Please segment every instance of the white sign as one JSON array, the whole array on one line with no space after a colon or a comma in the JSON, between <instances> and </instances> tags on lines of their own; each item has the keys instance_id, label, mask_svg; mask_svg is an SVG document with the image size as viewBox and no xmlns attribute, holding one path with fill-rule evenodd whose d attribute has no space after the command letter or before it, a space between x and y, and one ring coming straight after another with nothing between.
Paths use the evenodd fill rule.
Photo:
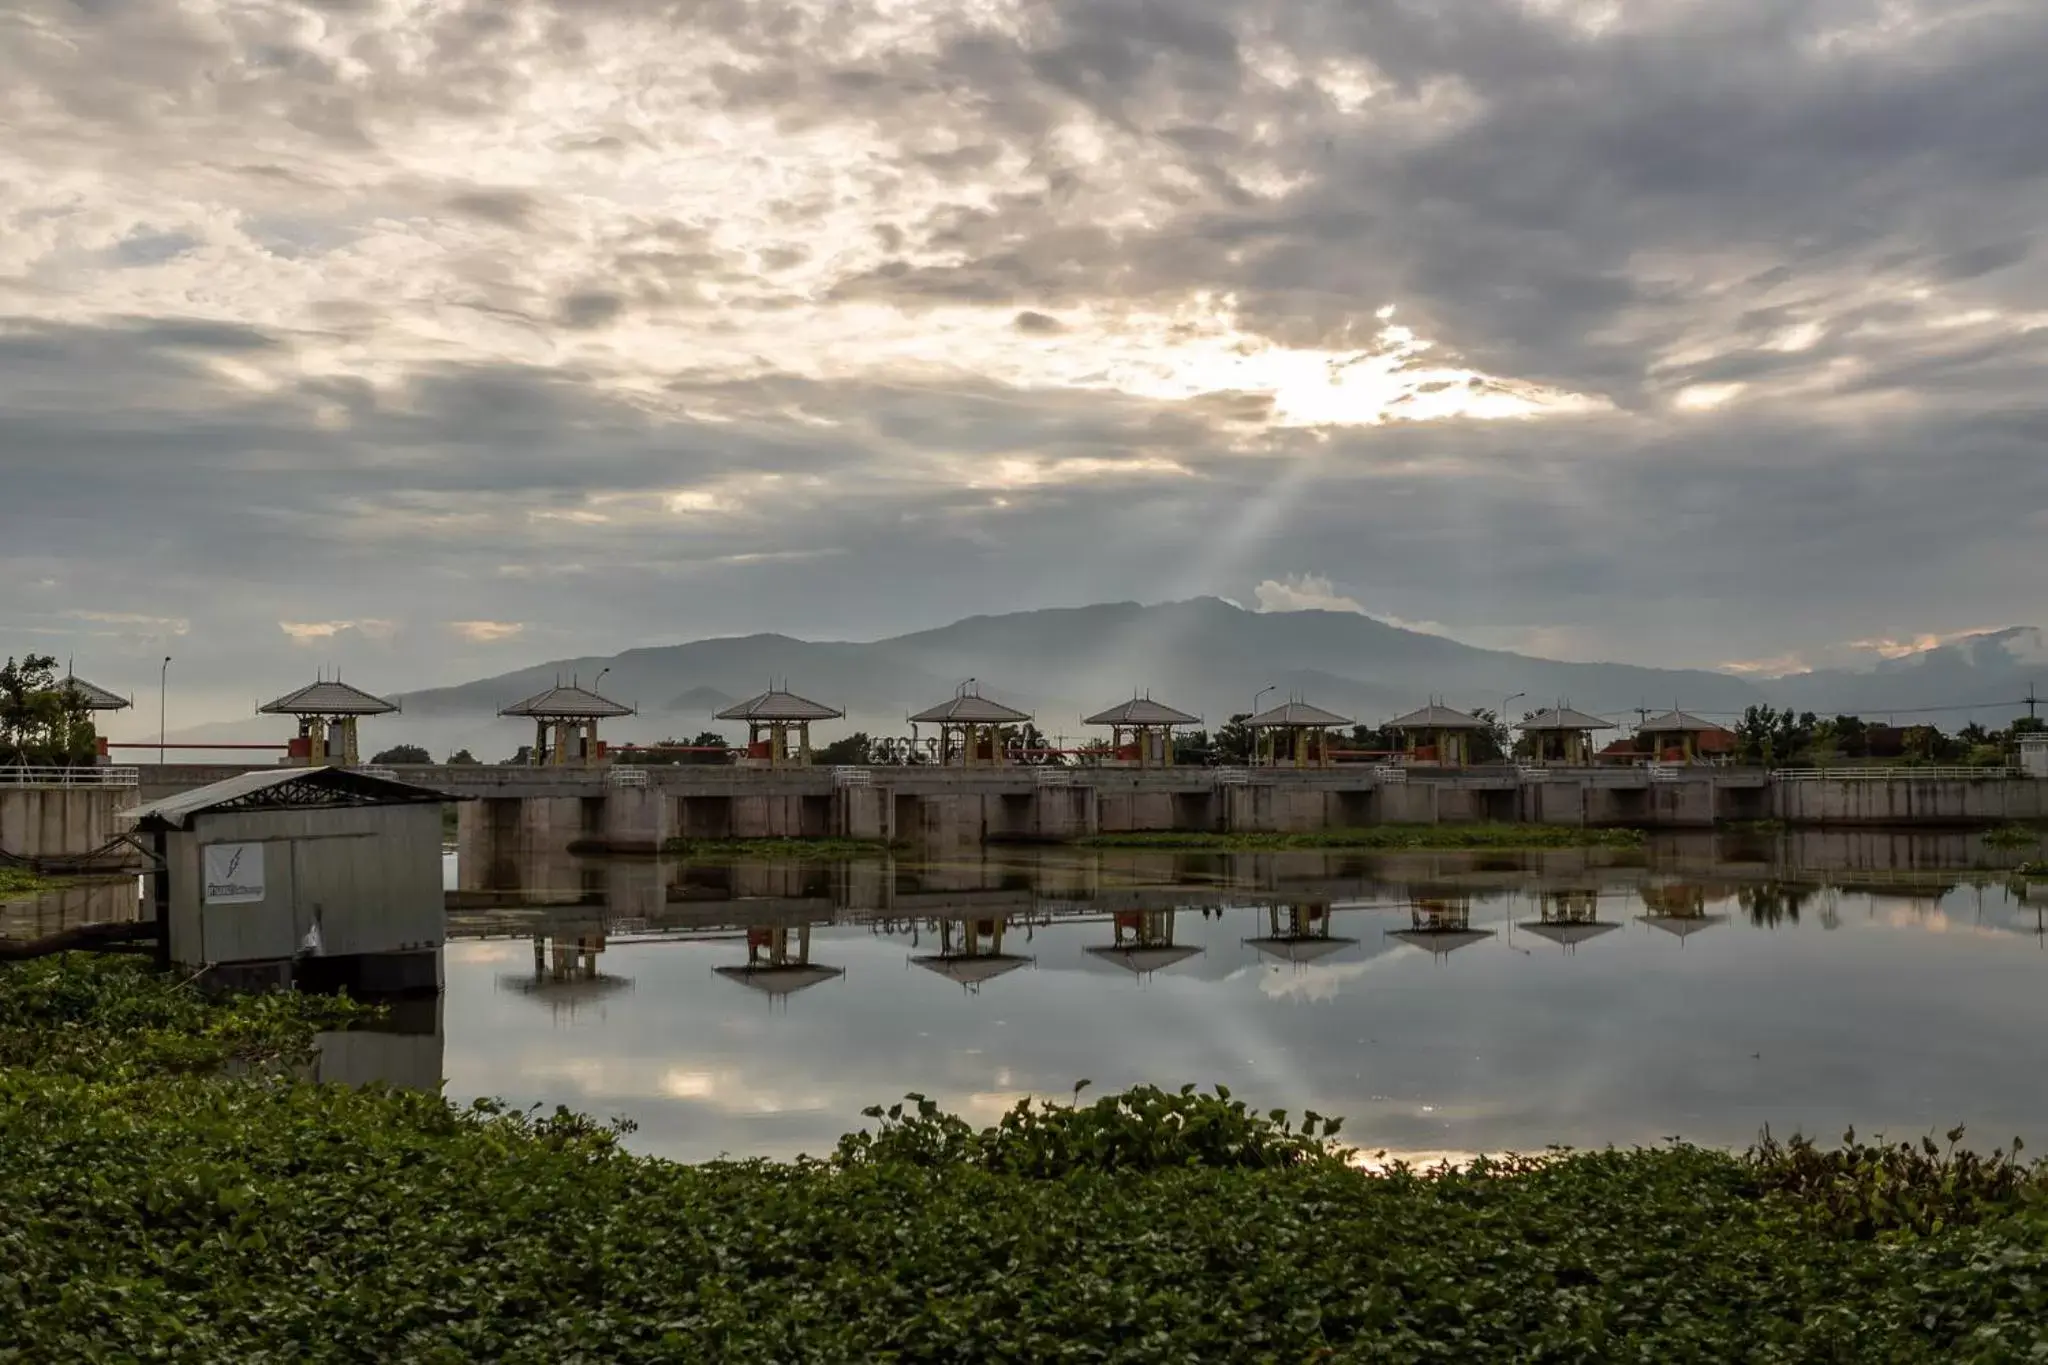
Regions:
<instances>
[{"instance_id":1,"label":"white sign","mask_svg":"<svg viewBox=\"0 0 2048 1365\"><path fill-rule=\"evenodd\" d=\"M240 843L202 846L204 901L208 905L262 902L266 898L262 843Z\"/></svg>"}]
</instances>

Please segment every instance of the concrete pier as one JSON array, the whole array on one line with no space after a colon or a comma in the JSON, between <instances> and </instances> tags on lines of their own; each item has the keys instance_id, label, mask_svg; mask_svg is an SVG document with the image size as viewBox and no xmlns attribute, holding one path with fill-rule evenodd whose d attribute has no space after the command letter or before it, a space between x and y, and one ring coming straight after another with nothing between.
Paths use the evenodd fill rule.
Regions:
<instances>
[{"instance_id":1,"label":"concrete pier","mask_svg":"<svg viewBox=\"0 0 2048 1365\"><path fill-rule=\"evenodd\" d=\"M951 850L1007 842L1061 842L1098 834L1156 832L1289 833L1390 824L1505 822L1660 830L1702 829L1730 821L1777 820L1790 824L1933 828L2048 819L2048 782L1988 769L1982 776L1890 770L1880 774L1819 778L1719 767L1382 769L1354 766L1299 770L877 767L853 770L687 766L628 768L421 766L393 770L401 777L460 795L459 847L472 867L556 849L653 854L669 839L855 838ZM142 767L141 792L146 799L213 781L234 769Z\"/></svg>"}]
</instances>

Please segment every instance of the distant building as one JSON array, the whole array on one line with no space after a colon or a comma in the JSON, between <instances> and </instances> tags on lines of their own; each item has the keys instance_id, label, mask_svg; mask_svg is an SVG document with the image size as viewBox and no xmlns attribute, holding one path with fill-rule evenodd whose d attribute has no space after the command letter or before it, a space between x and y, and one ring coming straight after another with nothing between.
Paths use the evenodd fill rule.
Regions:
<instances>
[{"instance_id":1,"label":"distant building","mask_svg":"<svg viewBox=\"0 0 2048 1365\"><path fill-rule=\"evenodd\" d=\"M1463 766L1472 761L1472 743L1475 736L1492 728L1487 721L1433 701L1424 707L1390 721L1386 728L1401 735L1406 761L1417 764L1433 764L1449 767Z\"/></svg>"},{"instance_id":2,"label":"distant building","mask_svg":"<svg viewBox=\"0 0 2048 1365\"><path fill-rule=\"evenodd\" d=\"M934 725L939 729L938 764L954 767L1003 766L1007 761L1007 743L1018 727L1030 725L1032 715L982 696L977 683L972 680L962 686L950 701L908 717L915 738L917 725Z\"/></svg>"},{"instance_id":3,"label":"distant building","mask_svg":"<svg viewBox=\"0 0 2048 1365\"><path fill-rule=\"evenodd\" d=\"M2034 778L2048 779L2048 733L2024 733L2019 736L2018 747L2021 769L2027 775Z\"/></svg>"},{"instance_id":4,"label":"distant building","mask_svg":"<svg viewBox=\"0 0 2048 1365\"><path fill-rule=\"evenodd\" d=\"M1637 727L1637 747L1658 761L1688 763L1735 752L1735 737L1733 732L1715 723L1678 709L1648 718Z\"/></svg>"},{"instance_id":5,"label":"distant building","mask_svg":"<svg viewBox=\"0 0 2048 1365\"><path fill-rule=\"evenodd\" d=\"M609 755L598 734L600 720L635 714L634 709L579 686L573 680L501 709L499 716L533 719L537 728L530 761L536 766L601 764Z\"/></svg>"},{"instance_id":6,"label":"distant building","mask_svg":"<svg viewBox=\"0 0 2048 1365\"><path fill-rule=\"evenodd\" d=\"M748 727L748 742L740 761L743 766L766 767L809 766L812 752L809 727L812 722L844 717L843 711L807 699L783 689L773 689L716 713L716 719L745 722ZM792 731L797 743L791 748Z\"/></svg>"},{"instance_id":7,"label":"distant building","mask_svg":"<svg viewBox=\"0 0 2048 1365\"><path fill-rule=\"evenodd\" d=\"M1140 768L1169 767L1174 763L1172 732L1175 727L1199 724L1199 718L1152 700L1149 696L1130 700L1086 718L1084 724L1111 727L1111 762Z\"/></svg>"},{"instance_id":8,"label":"distant building","mask_svg":"<svg viewBox=\"0 0 2048 1365\"><path fill-rule=\"evenodd\" d=\"M1518 726L1531 741L1533 760L1540 763L1559 763L1571 766L1581 766L1590 762L1592 752L1591 735L1596 731L1616 729L1615 724L1561 704L1537 711Z\"/></svg>"},{"instance_id":9,"label":"distant building","mask_svg":"<svg viewBox=\"0 0 2048 1365\"><path fill-rule=\"evenodd\" d=\"M1330 729L1351 724L1349 719L1296 699L1250 717L1244 723L1255 736L1255 763L1266 766L1327 767L1333 762Z\"/></svg>"}]
</instances>

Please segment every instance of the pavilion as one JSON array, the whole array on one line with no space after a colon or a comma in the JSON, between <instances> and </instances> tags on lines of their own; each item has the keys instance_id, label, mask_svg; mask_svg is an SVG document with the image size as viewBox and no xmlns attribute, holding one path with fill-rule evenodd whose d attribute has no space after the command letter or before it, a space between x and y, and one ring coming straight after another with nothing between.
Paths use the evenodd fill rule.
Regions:
<instances>
[{"instance_id":1,"label":"pavilion","mask_svg":"<svg viewBox=\"0 0 2048 1365\"><path fill-rule=\"evenodd\" d=\"M1348 719L1296 699L1247 718L1244 724L1254 734L1254 762L1256 766L1329 767L1332 762L1329 729L1353 723Z\"/></svg>"},{"instance_id":2,"label":"pavilion","mask_svg":"<svg viewBox=\"0 0 2048 1365\"><path fill-rule=\"evenodd\" d=\"M716 713L716 720L743 721L748 725L748 742L744 755L739 761L743 766L775 768L810 765L812 753L809 726L814 721L842 718L845 712L804 698L783 689L773 689ZM790 743L792 728L797 741L793 751Z\"/></svg>"},{"instance_id":3,"label":"pavilion","mask_svg":"<svg viewBox=\"0 0 2048 1365\"><path fill-rule=\"evenodd\" d=\"M1407 762L1459 768L1471 761L1472 740L1476 734L1492 729L1487 721L1432 700L1428 705L1388 722L1386 728L1401 734Z\"/></svg>"},{"instance_id":4,"label":"pavilion","mask_svg":"<svg viewBox=\"0 0 2048 1365\"><path fill-rule=\"evenodd\" d=\"M1003 766L1007 760L1005 745L1007 728L1029 724L1033 716L982 696L975 679L962 684L951 701L908 717L915 741L917 724L930 724L939 727L938 765L954 767Z\"/></svg>"},{"instance_id":5,"label":"pavilion","mask_svg":"<svg viewBox=\"0 0 2048 1365\"><path fill-rule=\"evenodd\" d=\"M600 763L605 761L606 747L598 740L598 721L635 714L634 709L583 688L572 680L502 709L500 716L534 719L536 734L530 760L533 765L544 766Z\"/></svg>"},{"instance_id":6,"label":"pavilion","mask_svg":"<svg viewBox=\"0 0 2048 1365\"><path fill-rule=\"evenodd\" d=\"M532 935L533 969L530 976L509 976L503 979L514 991L545 1001L553 1014L573 1016L581 1007L633 986L632 979L600 971L597 960L607 947L603 922L594 920L577 925L559 924Z\"/></svg>"},{"instance_id":7,"label":"pavilion","mask_svg":"<svg viewBox=\"0 0 2048 1365\"><path fill-rule=\"evenodd\" d=\"M129 708L132 704L131 700L72 675L66 677L60 685L60 690L70 695L74 701L89 713L110 712ZM107 740L103 735L95 735L98 757L104 762L108 752Z\"/></svg>"},{"instance_id":8,"label":"pavilion","mask_svg":"<svg viewBox=\"0 0 2048 1365\"><path fill-rule=\"evenodd\" d=\"M1639 917L1644 923L1681 939L1726 921L1727 915L1708 911L1708 905L1726 899L1727 895L1719 886L1712 887L1700 882L1681 881L1646 885L1639 888L1638 895L1647 913Z\"/></svg>"},{"instance_id":9,"label":"pavilion","mask_svg":"<svg viewBox=\"0 0 2048 1365\"><path fill-rule=\"evenodd\" d=\"M914 956L910 960L916 965L957 982L970 992L977 991L982 983L1034 962L1034 957L1004 952L1003 941L1006 919L999 915L991 918L942 917L939 922L941 940L939 953Z\"/></svg>"},{"instance_id":10,"label":"pavilion","mask_svg":"<svg viewBox=\"0 0 2048 1365\"><path fill-rule=\"evenodd\" d=\"M1621 927L1617 923L1598 919L1598 895L1596 891L1580 891L1544 892L1537 920L1521 922L1517 927L1558 944L1565 951L1575 951L1578 944Z\"/></svg>"},{"instance_id":11,"label":"pavilion","mask_svg":"<svg viewBox=\"0 0 2048 1365\"><path fill-rule=\"evenodd\" d=\"M1091 955L1120 967L1141 978L1200 954L1203 950L1198 947L1175 945L1173 941L1175 913L1172 909L1138 911L1118 911L1113 916L1113 942L1108 945L1091 945L1084 950Z\"/></svg>"},{"instance_id":12,"label":"pavilion","mask_svg":"<svg viewBox=\"0 0 2048 1365\"><path fill-rule=\"evenodd\" d=\"M1172 733L1173 727L1199 724L1199 718L1144 697L1131 699L1084 719L1084 724L1111 727L1111 763L1125 766L1134 765L1140 768L1171 767L1174 763Z\"/></svg>"},{"instance_id":13,"label":"pavilion","mask_svg":"<svg viewBox=\"0 0 2048 1365\"><path fill-rule=\"evenodd\" d=\"M769 996L771 1001L843 976L845 969L810 963L811 927L807 922L796 927L797 942L792 952L789 926L761 925L747 928L748 961L742 966L719 966L712 969L718 975Z\"/></svg>"},{"instance_id":14,"label":"pavilion","mask_svg":"<svg viewBox=\"0 0 2048 1365\"><path fill-rule=\"evenodd\" d=\"M335 679L319 680L257 708L260 714L288 714L298 719L298 733L288 746L288 763L313 767L332 765L345 767L360 764L357 727L359 717L398 712L398 705Z\"/></svg>"},{"instance_id":15,"label":"pavilion","mask_svg":"<svg viewBox=\"0 0 2048 1365\"><path fill-rule=\"evenodd\" d=\"M1732 747L1733 734L1724 727L1680 710L1675 710L1645 719L1637 728L1639 747L1645 748L1653 759L1669 762L1691 763L1699 760L1703 753L1725 752Z\"/></svg>"},{"instance_id":16,"label":"pavilion","mask_svg":"<svg viewBox=\"0 0 2048 1365\"><path fill-rule=\"evenodd\" d=\"M1532 760L1541 763L1557 763L1569 766L1583 766L1590 763L1592 753L1591 736L1594 731L1616 729L1614 724L1561 703L1538 711L1520 723L1519 727L1532 743Z\"/></svg>"},{"instance_id":17,"label":"pavilion","mask_svg":"<svg viewBox=\"0 0 2048 1365\"><path fill-rule=\"evenodd\" d=\"M1493 931L1473 929L1470 924L1470 896L1449 898L1419 899L1411 905L1411 927L1405 930L1392 931L1392 937L1430 952L1440 961L1458 949L1491 937Z\"/></svg>"},{"instance_id":18,"label":"pavilion","mask_svg":"<svg viewBox=\"0 0 2048 1365\"><path fill-rule=\"evenodd\" d=\"M1262 954L1298 966L1305 965L1356 943L1356 939L1334 936L1332 932L1331 908L1326 902L1284 905L1274 904L1267 907L1267 933L1245 941Z\"/></svg>"}]
</instances>

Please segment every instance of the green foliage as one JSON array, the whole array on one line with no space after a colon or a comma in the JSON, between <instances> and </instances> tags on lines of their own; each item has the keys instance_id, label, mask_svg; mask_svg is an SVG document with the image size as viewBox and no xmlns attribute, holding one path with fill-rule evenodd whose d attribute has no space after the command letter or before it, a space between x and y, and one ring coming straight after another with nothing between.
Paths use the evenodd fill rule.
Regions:
<instances>
[{"instance_id":1,"label":"green foliage","mask_svg":"<svg viewBox=\"0 0 2048 1365\"><path fill-rule=\"evenodd\" d=\"M2048 878L2048 861L2036 860L2030 860L2019 864L2014 870L2016 874L2023 878L2030 879L2039 879Z\"/></svg>"},{"instance_id":2,"label":"green foliage","mask_svg":"<svg viewBox=\"0 0 2048 1365\"><path fill-rule=\"evenodd\" d=\"M1079 846L1102 848L1249 850L1300 849L1420 850L1497 849L1523 850L1588 847L1637 848L1645 842L1644 832L1635 829L1479 823L1463 825L1385 825L1293 833L1132 832L1091 835L1075 841Z\"/></svg>"},{"instance_id":3,"label":"green foliage","mask_svg":"<svg viewBox=\"0 0 2048 1365\"><path fill-rule=\"evenodd\" d=\"M2012 824L1993 828L1981 836L1986 847L1998 849L2022 849L2035 847L2043 841L2041 832L2023 825Z\"/></svg>"},{"instance_id":4,"label":"green foliage","mask_svg":"<svg viewBox=\"0 0 2048 1365\"><path fill-rule=\"evenodd\" d=\"M30 896L60 885L55 879L36 874L23 868L0 864L0 897Z\"/></svg>"},{"instance_id":5,"label":"green foliage","mask_svg":"<svg viewBox=\"0 0 2048 1365\"><path fill-rule=\"evenodd\" d=\"M433 760L430 754L424 747L411 744L401 744L386 749L374 755L370 762L377 764L405 764L420 765L431 764Z\"/></svg>"},{"instance_id":6,"label":"green foliage","mask_svg":"<svg viewBox=\"0 0 2048 1365\"><path fill-rule=\"evenodd\" d=\"M666 738L658 746L623 751L614 759L618 764L644 766L725 765L731 761L730 744L724 735L704 730L688 741Z\"/></svg>"},{"instance_id":7,"label":"green foliage","mask_svg":"<svg viewBox=\"0 0 2048 1365\"><path fill-rule=\"evenodd\" d=\"M873 740L865 731L857 731L814 751L814 761L819 764L857 766L870 764L875 761Z\"/></svg>"},{"instance_id":8,"label":"green foliage","mask_svg":"<svg viewBox=\"0 0 2048 1365\"><path fill-rule=\"evenodd\" d=\"M465 747L453 752L446 761L448 766L478 766L481 762Z\"/></svg>"},{"instance_id":9,"label":"green foliage","mask_svg":"<svg viewBox=\"0 0 2048 1365\"><path fill-rule=\"evenodd\" d=\"M959 1361L2007 1361L2048 1355L2048 1208L2041 1174L2000 1152L1981 1158L1954 1147L1763 1142L1744 1157L1686 1146L1477 1160L1461 1169L1358 1168L1327 1141L1336 1124L1256 1112L1227 1094L1143 1088L1083 1105L1021 1105L979 1130L914 1096L823 1161L674 1164L626 1152L623 1125L481 1103L460 1109L431 1094L312 1085L271 1067L219 1072L226 1060L291 1056L338 1007L290 996L213 1002L134 963L64 959L0 968L0 1362L95 1360L646 1362Z\"/></svg>"},{"instance_id":10,"label":"green foliage","mask_svg":"<svg viewBox=\"0 0 2048 1365\"><path fill-rule=\"evenodd\" d=\"M97 734L82 696L57 675L55 656L28 654L18 661L10 656L0 668L0 763L39 766L83 766L96 761Z\"/></svg>"}]
</instances>

